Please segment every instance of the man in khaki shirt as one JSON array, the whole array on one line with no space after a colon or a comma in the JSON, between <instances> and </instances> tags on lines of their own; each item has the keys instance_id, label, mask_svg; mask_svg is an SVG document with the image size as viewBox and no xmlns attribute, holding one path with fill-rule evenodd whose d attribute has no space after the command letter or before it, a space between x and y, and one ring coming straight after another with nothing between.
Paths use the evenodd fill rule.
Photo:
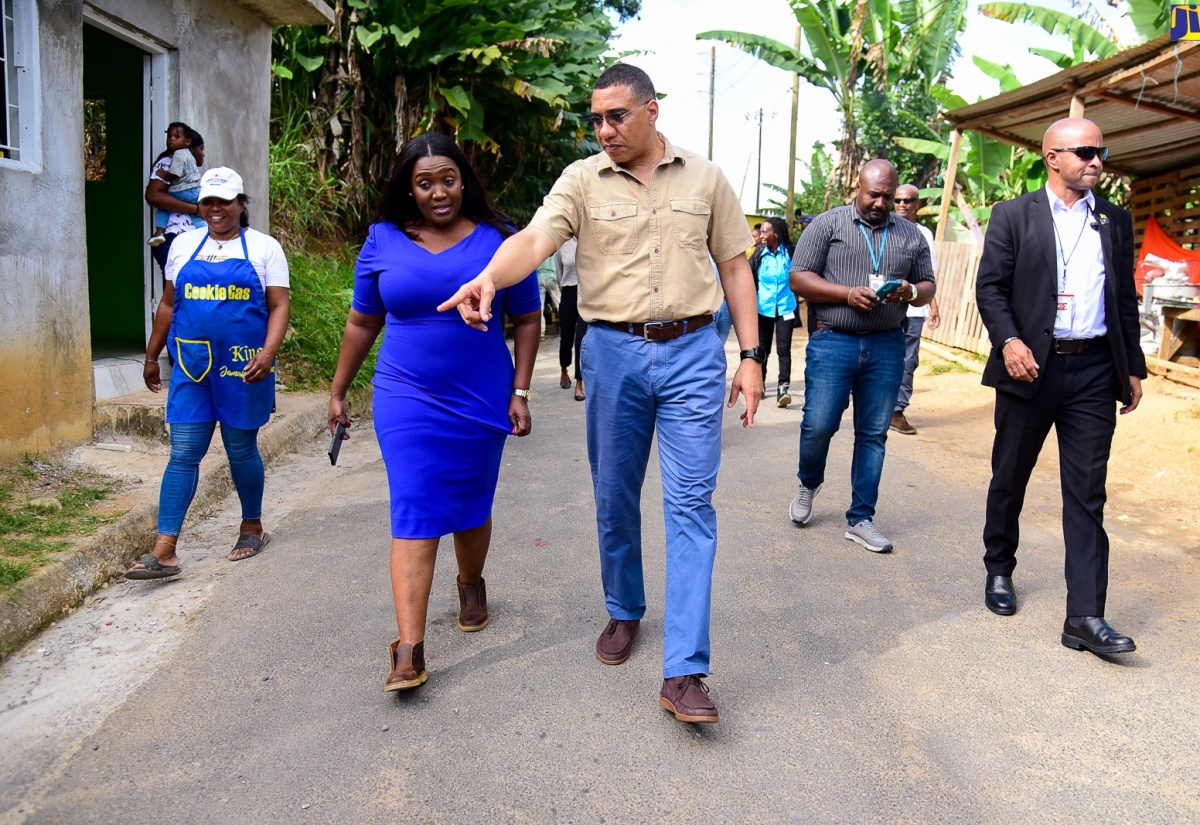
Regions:
<instances>
[{"instance_id":1,"label":"man in khaki shirt","mask_svg":"<svg viewBox=\"0 0 1200 825\"><path fill-rule=\"evenodd\" d=\"M587 393L586 415L588 449L595 494L602 578L610 621L595 646L599 661L619 665L629 657L646 607L643 583L640 496L653 436L657 430L667 536L663 682L659 703L683 722L718 722L718 713L701 678L708 675L711 579L716 547L716 518L712 500L719 465L726 358L712 318L725 296L743 352L727 403L731 406L744 394L743 426L750 427L763 390L753 278L743 251L753 243L736 196L719 168L704 158L673 146L654 128L660 109L651 80L641 69L618 63L601 75L592 94L590 123L604 151L568 166L527 228L505 241L486 268L439 309L457 306L467 324L482 326L490 319L494 290L517 282L573 235L577 237L578 313L590 324L580 352Z\"/></svg>"}]
</instances>

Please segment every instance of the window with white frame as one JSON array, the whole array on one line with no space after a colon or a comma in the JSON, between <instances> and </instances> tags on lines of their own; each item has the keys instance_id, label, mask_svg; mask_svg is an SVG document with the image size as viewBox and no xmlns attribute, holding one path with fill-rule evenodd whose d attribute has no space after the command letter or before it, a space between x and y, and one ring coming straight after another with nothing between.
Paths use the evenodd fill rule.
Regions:
<instances>
[{"instance_id":1,"label":"window with white frame","mask_svg":"<svg viewBox=\"0 0 1200 825\"><path fill-rule=\"evenodd\" d=\"M0 160L16 161L22 165L37 164L37 133L36 125L38 102L36 90L36 0L0 0Z\"/></svg>"}]
</instances>

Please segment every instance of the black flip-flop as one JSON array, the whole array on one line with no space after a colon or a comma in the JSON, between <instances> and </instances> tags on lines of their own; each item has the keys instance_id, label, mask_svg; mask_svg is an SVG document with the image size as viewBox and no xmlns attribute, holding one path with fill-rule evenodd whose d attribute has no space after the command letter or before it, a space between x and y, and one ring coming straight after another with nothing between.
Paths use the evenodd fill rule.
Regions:
<instances>
[{"instance_id":1,"label":"black flip-flop","mask_svg":"<svg viewBox=\"0 0 1200 825\"><path fill-rule=\"evenodd\" d=\"M143 568L131 568L124 573L124 577L128 580L150 580L171 577L177 575L181 572L181 568L177 566L163 566L157 557L147 553L135 563L141 564Z\"/></svg>"},{"instance_id":2,"label":"black flip-flop","mask_svg":"<svg viewBox=\"0 0 1200 825\"><path fill-rule=\"evenodd\" d=\"M249 548L253 551L237 558L229 558L230 561L242 561L253 557L261 553L269 542L270 538L269 533L264 532L261 538L250 534L241 534L233 549L234 552Z\"/></svg>"}]
</instances>

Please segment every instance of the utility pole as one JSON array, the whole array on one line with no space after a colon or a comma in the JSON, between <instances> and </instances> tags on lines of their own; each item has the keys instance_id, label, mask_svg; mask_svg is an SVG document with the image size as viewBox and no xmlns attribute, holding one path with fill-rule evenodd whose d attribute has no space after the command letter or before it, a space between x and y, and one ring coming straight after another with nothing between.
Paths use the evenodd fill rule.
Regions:
<instances>
[{"instance_id":1,"label":"utility pole","mask_svg":"<svg viewBox=\"0 0 1200 825\"><path fill-rule=\"evenodd\" d=\"M757 176L756 199L755 213L760 214L761 177L762 155L763 117L763 111L761 107L758 111L758 165Z\"/></svg>"},{"instance_id":2,"label":"utility pole","mask_svg":"<svg viewBox=\"0 0 1200 825\"><path fill-rule=\"evenodd\" d=\"M709 123L708 146L708 158L711 162L713 155L714 125L714 102L715 80L715 68L716 52L714 44L711 48L710 75L709 102Z\"/></svg>"},{"instance_id":3,"label":"utility pole","mask_svg":"<svg viewBox=\"0 0 1200 825\"><path fill-rule=\"evenodd\" d=\"M787 222L790 229L795 230L794 206L795 176L799 88L800 76L798 72L793 74L790 147L788 170L788 177L787 198L784 218ZM801 45L801 28L797 24L795 38L795 48L798 53Z\"/></svg>"}]
</instances>

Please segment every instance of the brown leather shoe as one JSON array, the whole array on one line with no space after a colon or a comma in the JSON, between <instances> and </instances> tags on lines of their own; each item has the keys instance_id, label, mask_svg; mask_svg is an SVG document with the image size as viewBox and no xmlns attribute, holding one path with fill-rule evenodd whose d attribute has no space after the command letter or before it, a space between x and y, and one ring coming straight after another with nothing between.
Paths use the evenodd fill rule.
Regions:
<instances>
[{"instance_id":1,"label":"brown leather shoe","mask_svg":"<svg viewBox=\"0 0 1200 825\"><path fill-rule=\"evenodd\" d=\"M423 641L413 645L403 644L398 640L390 645L390 660L392 669L385 684L385 691L394 691L414 688L426 682L428 676L423 653Z\"/></svg>"},{"instance_id":2,"label":"brown leather shoe","mask_svg":"<svg viewBox=\"0 0 1200 825\"><path fill-rule=\"evenodd\" d=\"M596 656L599 661L607 665L618 665L626 661L630 656L634 641L640 629L640 620L622 620L610 619L609 623L599 637L596 646Z\"/></svg>"},{"instance_id":3,"label":"brown leather shoe","mask_svg":"<svg viewBox=\"0 0 1200 825\"><path fill-rule=\"evenodd\" d=\"M890 422L890 428L899 433L909 435L916 434L917 430L907 420L902 411L897 411L893 413Z\"/></svg>"},{"instance_id":4,"label":"brown leather shoe","mask_svg":"<svg viewBox=\"0 0 1200 825\"><path fill-rule=\"evenodd\" d=\"M478 584L464 584L460 578L456 577L457 586L460 600L460 611L458 621L458 628L465 632L473 632L481 630L489 624L489 617L486 601L485 581L481 578Z\"/></svg>"},{"instance_id":5,"label":"brown leather shoe","mask_svg":"<svg viewBox=\"0 0 1200 825\"><path fill-rule=\"evenodd\" d=\"M678 720L686 722L701 723L716 723L720 720L717 709L708 695L709 689L700 676L695 674L665 679L660 694L660 706L673 713Z\"/></svg>"}]
</instances>

